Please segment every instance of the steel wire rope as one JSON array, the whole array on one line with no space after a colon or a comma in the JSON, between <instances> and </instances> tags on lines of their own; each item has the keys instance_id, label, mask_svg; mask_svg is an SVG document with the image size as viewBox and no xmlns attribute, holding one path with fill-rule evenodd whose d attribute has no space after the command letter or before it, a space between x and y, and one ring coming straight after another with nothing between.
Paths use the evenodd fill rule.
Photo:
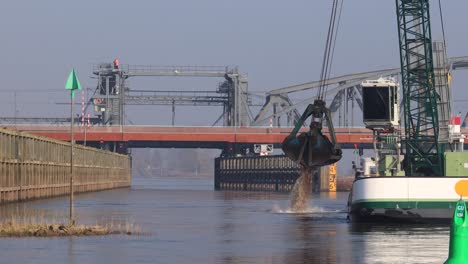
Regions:
<instances>
[{"instance_id":1,"label":"steel wire rope","mask_svg":"<svg viewBox=\"0 0 468 264\"><path fill-rule=\"evenodd\" d=\"M442 7L441 0L438 1L439 5L439 12L441 23L441 27L443 40L445 53L445 57L447 58L447 54L446 49L447 48L446 43L445 28Z\"/></svg>"},{"instance_id":2,"label":"steel wire rope","mask_svg":"<svg viewBox=\"0 0 468 264\"><path fill-rule=\"evenodd\" d=\"M439 11L441 26L443 42L443 46L444 56L445 60L448 58L446 40L445 29L445 25L442 8L441 0L438 1L439 5ZM448 91L448 97L447 99L449 103L448 104L448 113L450 117L452 114L452 107L450 101L451 103L452 97L452 92L450 88L449 89L450 83L450 79L451 73L450 73L452 69L448 69L446 63L447 65L446 61L444 61L444 74L446 75L448 87L447 85Z\"/></svg>"},{"instance_id":3,"label":"steel wire rope","mask_svg":"<svg viewBox=\"0 0 468 264\"><path fill-rule=\"evenodd\" d=\"M327 38L324 53L321 72L319 88L317 94L317 100L323 100L326 93L327 79L330 75L330 73L335 47L336 40L336 36L338 31L339 22L341 17L341 11L343 4L343 0L334 0L333 2L328 29ZM337 19L337 12L338 14L338 22Z\"/></svg>"},{"instance_id":4,"label":"steel wire rope","mask_svg":"<svg viewBox=\"0 0 468 264\"><path fill-rule=\"evenodd\" d=\"M330 70L333 64L335 51L336 43L337 38L340 24L341 20L341 14L343 6L344 1L342 0L341 1L341 2L338 15L338 19L336 28L336 32L334 37L332 51L331 55ZM323 99L325 101L326 92L327 92L328 83L327 83L330 78L331 71L329 71L327 78L326 76L326 81L325 85L326 85L325 91L325 95Z\"/></svg>"},{"instance_id":5,"label":"steel wire rope","mask_svg":"<svg viewBox=\"0 0 468 264\"><path fill-rule=\"evenodd\" d=\"M321 100L323 96L324 82L325 76L327 75L326 71L328 70L329 50L330 45L331 41L331 36L334 20L336 9L337 1L339 0L334 0L332 6L327 36L326 43L324 51L322 65L320 77L319 86L317 97L318 100Z\"/></svg>"}]
</instances>

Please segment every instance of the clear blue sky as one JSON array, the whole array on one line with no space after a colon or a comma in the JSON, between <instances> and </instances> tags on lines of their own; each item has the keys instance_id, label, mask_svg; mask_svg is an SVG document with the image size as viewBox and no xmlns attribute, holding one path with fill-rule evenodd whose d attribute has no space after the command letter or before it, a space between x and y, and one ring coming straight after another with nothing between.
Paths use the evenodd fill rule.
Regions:
<instances>
[{"instance_id":1,"label":"clear blue sky","mask_svg":"<svg viewBox=\"0 0 468 264\"><path fill-rule=\"evenodd\" d=\"M185 65L238 65L241 71L249 74L249 88L254 91L265 91L285 86L318 79L331 1L294 0L290 1L271 0L239 1L206 0L188 1L142 1L103 1L87 0L73 1L55 0L29 1L2 1L0 12L0 58L1 90L16 90L33 89L41 92L18 94L18 111L20 116L66 116L65 107L53 103L66 101L65 92L61 93L67 76L72 67L76 68L83 86L94 87L96 81L90 78L93 63L110 62L116 57L126 64ZM333 75L399 66L399 61L394 0L345 0L343 14L336 51ZM468 40L466 16L468 9L468 0L443 0L449 51L450 56L468 55ZM458 98L468 98L465 90L468 72L460 72L455 75L455 92ZM0 112L5 116L13 116L13 93L2 92ZM149 123L170 124L169 108L147 108L143 111L156 111L161 114ZM432 1L433 39L441 39L436 1ZM192 107L177 113L180 122L194 120ZM137 87L139 82L129 83L138 89L160 88L157 81L150 87ZM193 88L203 89L206 81L193 81ZM144 118L134 115L134 119L141 123L146 122ZM211 113L214 109L204 108L196 111ZM216 89L217 79L206 89ZM210 124L215 118L196 123ZM178 89L178 83L172 83L170 88ZM164 80L160 86L167 86ZM141 107L134 112L142 111Z\"/></svg>"}]
</instances>

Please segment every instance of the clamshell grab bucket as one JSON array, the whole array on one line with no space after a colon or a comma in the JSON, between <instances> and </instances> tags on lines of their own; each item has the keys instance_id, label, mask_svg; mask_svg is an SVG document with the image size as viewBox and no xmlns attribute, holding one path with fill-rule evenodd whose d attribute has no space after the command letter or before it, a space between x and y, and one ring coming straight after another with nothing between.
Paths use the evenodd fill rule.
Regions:
<instances>
[{"instance_id":1,"label":"clamshell grab bucket","mask_svg":"<svg viewBox=\"0 0 468 264\"><path fill-rule=\"evenodd\" d=\"M317 167L326 166L335 163L341 159L341 150L335 148L328 138L322 134L321 129L317 127L312 127L308 133L301 133L297 136L293 135L286 137L282 144L282 148L285 154L291 159L302 164L303 165L309 167Z\"/></svg>"},{"instance_id":2,"label":"clamshell grab bucket","mask_svg":"<svg viewBox=\"0 0 468 264\"><path fill-rule=\"evenodd\" d=\"M313 104L309 104L291 132L290 135L285 138L282 144L282 149L286 156L306 167L313 168L330 165L340 160L342 156L342 152L340 146L336 143L336 139L331 119L331 115L323 100L315 100ZM305 121L310 116L312 116L312 121L310 125L310 130L306 133L298 133ZM331 140L322 134L322 123L324 119L326 121Z\"/></svg>"}]
</instances>

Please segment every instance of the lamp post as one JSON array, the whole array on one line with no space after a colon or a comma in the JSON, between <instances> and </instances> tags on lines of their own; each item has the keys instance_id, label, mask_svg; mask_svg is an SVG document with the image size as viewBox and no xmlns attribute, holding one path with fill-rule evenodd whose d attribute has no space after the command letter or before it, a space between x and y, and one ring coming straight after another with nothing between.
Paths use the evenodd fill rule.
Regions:
<instances>
[{"instance_id":1,"label":"lamp post","mask_svg":"<svg viewBox=\"0 0 468 264\"><path fill-rule=\"evenodd\" d=\"M65 86L65 89L70 90L70 109L71 115L70 138L70 194L70 203L69 225L75 225L74 212L74 191L73 187L74 183L74 163L73 165L74 157L74 100L75 90L81 90L81 85L77 77L74 69L72 69L71 73L70 73Z\"/></svg>"}]
</instances>

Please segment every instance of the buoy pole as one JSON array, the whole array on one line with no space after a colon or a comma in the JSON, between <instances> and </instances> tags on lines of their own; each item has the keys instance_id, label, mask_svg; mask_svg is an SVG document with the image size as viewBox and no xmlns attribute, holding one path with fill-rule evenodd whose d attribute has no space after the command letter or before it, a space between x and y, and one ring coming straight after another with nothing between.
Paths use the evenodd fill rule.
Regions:
<instances>
[{"instance_id":1,"label":"buoy pole","mask_svg":"<svg viewBox=\"0 0 468 264\"><path fill-rule=\"evenodd\" d=\"M457 264L468 263L468 223L467 210L465 202L461 197L456 206L451 224L450 233L449 254L448 258L444 264Z\"/></svg>"}]
</instances>

